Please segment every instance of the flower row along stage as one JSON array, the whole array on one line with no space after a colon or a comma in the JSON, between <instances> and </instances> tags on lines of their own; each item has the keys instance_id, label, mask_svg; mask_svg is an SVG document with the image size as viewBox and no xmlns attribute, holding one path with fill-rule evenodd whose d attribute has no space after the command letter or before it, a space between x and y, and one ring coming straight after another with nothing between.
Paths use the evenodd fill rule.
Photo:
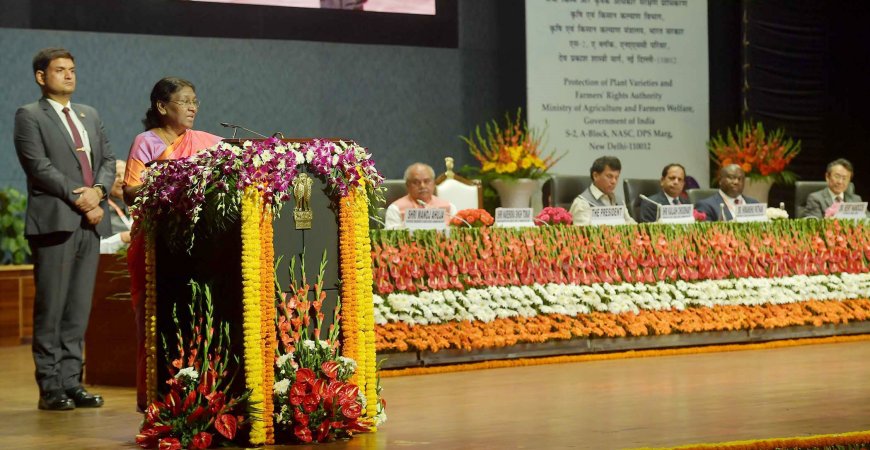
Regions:
<instances>
[{"instance_id":1,"label":"flower row along stage","mask_svg":"<svg viewBox=\"0 0 870 450\"><path fill-rule=\"evenodd\" d=\"M691 225L648 224L606 227L463 228L453 229L449 235L423 231L409 232L372 231L372 259L375 288L375 316L378 353L495 350L519 344L551 343L565 340L699 334L707 332L815 327L866 321L870 318L870 276L867 263L870 256L870 229L862 222L823 220L755 223L698 223Z\"/></svg>"}]
</instances>

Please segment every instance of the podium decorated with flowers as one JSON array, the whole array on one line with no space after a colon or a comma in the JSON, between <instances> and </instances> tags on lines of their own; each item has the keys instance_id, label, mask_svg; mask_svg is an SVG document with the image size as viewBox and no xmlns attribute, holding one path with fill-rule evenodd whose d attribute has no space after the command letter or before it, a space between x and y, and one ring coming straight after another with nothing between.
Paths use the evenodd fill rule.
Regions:
<instances>
[{"instance_id":1,"label":"podium decorated with flowers","mask_svg":"<svg viewBox=\"0 0 870 450\"><path fill-rule=\"evenodd\" d=\"M226 141L186 159L158 162L149 169L134 209L145 239L145 326L147 411L136 443L145 448L206 448L231 442L244 445L323 441L374 429L385 417L377 383L368 215L382 179L368 151L354 143L337 140L287 140L273 138L254 141Z\"/></svg>"}]
</instances>

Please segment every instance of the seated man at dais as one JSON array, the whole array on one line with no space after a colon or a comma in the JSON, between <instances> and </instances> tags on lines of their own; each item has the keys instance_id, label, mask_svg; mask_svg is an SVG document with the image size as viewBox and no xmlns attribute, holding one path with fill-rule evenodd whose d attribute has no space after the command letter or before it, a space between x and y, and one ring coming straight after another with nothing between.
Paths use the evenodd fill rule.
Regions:
<instances>
[{"instance_id":1,"label":"seated man at dais","mask_svg":"<svg viewBox=\"0 0 870 450\"><path fill-rule=\"evenodd\" d=\"M649 197L650 200L661 205L676 205L688 202L683 196L686 177L685 173L685 169L682 165L675 163L671 163L664 167L660 181L661 190L655 194ZM655 222L658 215L656 205L644 200L641 207L640 218L640 222Z\"/></svg>"},{"instance_id":2,"label":"seated man at dais","mask_svg":"<svg viewBox=\"0 0 870 450\"><path fill-rule=\"evenodd\" d=\"M405 211L412 208L441 208L447 211L445 219L449 221L456 213L456 207L451 203L434 195L435 191L435 173L431 166L421 163L414 163L406 169L404 177L407 190L407 195L396 200L387 208L385 222L385 229L397 229L403 227Z\"/></svg>"},{"instance_id":3,"label":"seated man at dais","mask_svg":"<svg viewBox=\"0 0 870 450\"><path fill-rule=\"evenodd\" d=\"M848 160L840 158L828 164L825 176L827 187L819 191L813 192L807 197L806 206L799 217L805 218L809 217L822 218L830 216L836 213L834 205L845 202L847 203L862 202L861 196L846 191L849 187L853 173L853 166Z\"/></svg>"},{"instance_id":4,"label":"seated man at dais","mask_svg":"<svg viewBox=\"0 0 870 450\"><path fill-rule=\"evenodd\" d=\"M571 206L570 211L575 225L590 225L592 217L592 208L598 206L611 206L624 205L624 201L616 196L616 191L621 171L621 163L619 159L613 156L602 156L595 160L590 169L592 184L575 199ZM629 214L627 209L623 207L625 223L630 224L636 223Z\"/></svg>"},{"instance_id":5,"label":"seated man at dais","mask_svg":"<svg viewBox=\"0 0 870 450\"><path fill-rule=\"evenodd\" d=\"M755 199L748 197L742 195L745 185L745 173L739 165L731 164L721 168L719 172L719 192L711 196L699 201L695 204L695 209L705 214L708 221L721 221L732 220L737 209L737 205L759 203Z\"/></svg>"}]
</instances>

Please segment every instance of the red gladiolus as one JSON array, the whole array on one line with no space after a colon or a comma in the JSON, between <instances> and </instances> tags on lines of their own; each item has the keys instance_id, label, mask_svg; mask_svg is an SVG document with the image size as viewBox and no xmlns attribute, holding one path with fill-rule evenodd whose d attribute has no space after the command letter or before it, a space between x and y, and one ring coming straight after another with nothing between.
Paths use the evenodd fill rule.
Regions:
<instances>
[{"instance_id":1,"label":"red gladiolus","mask_svg":"<svg viewBox=\"0 0 870 450\"><path fill-rule=\"evenodd\" d=\"M206 449L210 447L212 442L212 434L205 432L200 432L194 436L190 444L189 448L192 449L201 450Z\"/></svg>"}]
</instances>

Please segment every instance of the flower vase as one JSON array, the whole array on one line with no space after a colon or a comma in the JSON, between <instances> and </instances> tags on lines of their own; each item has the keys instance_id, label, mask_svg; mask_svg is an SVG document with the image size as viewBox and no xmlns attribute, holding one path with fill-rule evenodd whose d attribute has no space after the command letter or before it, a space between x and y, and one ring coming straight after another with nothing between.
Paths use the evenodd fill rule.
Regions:
<instances>
[{"instance_id":1,"label":"flower vase","mask_svg":"<svg viewBox=\"0 0 870 450\"><path fill-rule=\"evenodd\" d=\"M768 203L769 192L772 185L772 181L766 180L753 180L747 177L745 180L743 195L753 198L761 203Z\"/></svg>"},{"instance_id":2,"label":"flower vase","mask_svg":"<svg viewBox=\"0 0 870 450\"><path fill-rule=\"evenodd\" d=\"M492 187L497 191L500 198L500 204L502 207L515 208L526 208L530 207L532 195L537 191L538 185L538 181L533 179L524 178L514 180L496 179L491 182Z\"/></svg>"}]
</instances>

